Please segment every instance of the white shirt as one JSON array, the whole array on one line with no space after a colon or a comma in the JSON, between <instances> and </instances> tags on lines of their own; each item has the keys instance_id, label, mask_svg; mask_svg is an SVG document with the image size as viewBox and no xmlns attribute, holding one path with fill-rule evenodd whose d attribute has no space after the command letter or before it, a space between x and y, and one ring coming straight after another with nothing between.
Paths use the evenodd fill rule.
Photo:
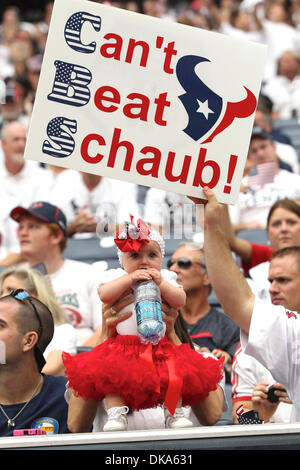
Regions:
<instances>
[{"instance_id":1,"label":"white shirt","mask_svg":"<svg viewBox=\"0 0 300 470\"><path fill-rule=\"evenodd\" d=\"M294 147L291 145L280 142L274 142L274 143L276 147L276 153L280 159L284 162L289 164L291 167L293 172L297 174L299 174L299 168L300 170L298 155Z\"/></svg>"},{"instance_id":2,"label":"white shirt","mask_svg":"<svg viewBox=\"0 0 300 470\"><path fill-rule=\"evenodd\" d=\"M53 337L51 341L45 350L44 356L46 360L47 356L51 351L58 350L67 352L71 354L76 354L77 348L76 341L77 337L75 328L69 323L63 323L65 324L55 325L54 328L54 333Z\"/></svg>"},{"instance_id":3,"label":"white shirt","mask_svg":"<svg viewBox=\"0 0 300 470\"><path fill-rule=\"evenodd\" d=\"M101 304L97 292L98 283L94 276L94 272L91 265L78 261L66 259L62 267L53 274L49 275L55 295L60 302L65 310L69 320L76 330L77 336L77 346L82 345L84 341L90 337L96 329L102 322L102 317Z\"/></svg>"},{"instance_id":4,"label":"white shirt","mask_svg":"<svg viewBox=\"0 0 300 470\"><path fill-rule=\"evenodd\" d=\"M40 168L37 163L29 160L25 160L25 164L21 171L15 175L10 174L7 170L2 159L0 159L0 182L2 187L6 192L8 197L14 199L17 205L21 205L26 208L32 203L40 200L44 200L52 184L53 179L51 170Z\"/></svg>"},{"instance_id":5,"label":"white shirt","mask_svg":"<svg viewBox=\"0 0 300 470\"><path fill-rule=\"evenodd\" d=\"M57 176L56 181L47 199L51 203L60 207L65 214L69 224L75 219L78 212L83 209L87 212L95 215L99 221L104 220L111 223L117 222L124 223L125 220L130 220L129 214L138 217L138 206L136 200L136 186L135 184L103 177L98 185L91 191L87 188L83 181L82 174L76 170L68 169Z\"/></svg>"},{"instance_id":6,"label":"white shirt","mask_svg":"<svg viewBox=\"0 0 300 470\"><path fill-rule=\"evenodd\" d=\"M263 43L265 42L265 38L264 31L262 30L245 31L241 29L237 28L233 26L229 23L224 21L221 26L219 30L221 34L222 33L240 39L242 39L255 42Z\"/></svg>"},{"instance_id":7,"label":"white shirt","mask_svg":"<svg viewBox=\"0 0 300 470\"><path fill-rule=\"evenodd\" d=\"M19 243L17 235L18 223L11 219L10 214L11 210L19 204L19 200L15 196L10 197L7 193L5 189L0 185L0 197L1 201L0 208L0 259L2 259L8 254L13 252L18 253L20 249Z\"/></svg>"},{"instance_id":8,"label":"white shirt","mask_svg":"<svg viewBox=\"0 0 300 470\"><path fill-rule=\"evenodd\" d=\"M293 117L293 113L294 111L299 118L300 114L300 77L296 76L292 81L285 77L280 75L274 77L269 79L263 88L263 93L271 99L273 103L273 111L278 113L279 119L288 119Z\"/></svg>"},{"instance_id":9,"label":"white shirt","mask_svg":"<svg viewBox=\"0 0 300 470\"><path fill-rule=\"evenodd\" d=\"M197 206L189 199L184 195L155 188L150 188L147 192L145 200L145 208L143 217L146 222L163 228L163 232L165 237L172 233L189 239L194 233L203 233L203 231L199 224L197 211L204 209L202 205Z\"/></svg>"},{"instance_id":10,"label":"white shirt","mask_svg":"<svg viewBox=\"0 0 300 470\"><path fill-rule=\"evenodd\" d=\"M261 364L257 360L245 353L241 346L237 350L233 359L232 370L232 397L233 401L252 401L252 394L255 387L259 382L266 381L270 385L274 383L275 381L269 371ZM279 404L275 412L270 418L270 422L277 423L285 423L290 422L291 411L292 409L291 405L286 403L279 403Z\"/></svg>"},{"instance_id":11,"label":"white shirt","mask_svg":"<svg viewBox=\"0 0 300 470\"><path fill-rule=\"evenodd\" d=\"M258 222L265 227L268 214L271 207L277 200L285 198L295 199L300 197L300 175L284 170L279 170L278 174L276 174L272 183L268 183L262 186L253 186L248 189L247 193L239 193L238 199L235 205L229 206L229 211L232 224L237 225L252 222Z\"/></svg>"},{"instance_id":12,"label":"white shirt","mask_svg":"<svg viewBox=\"0 0 300 470\"><path fill-rule=\"evenodd\" d=\"M29 207L32 203L45 198L51 185L52 179L51 172L38 166L36 162L26 160L23 168L18 174L13 175L8 172L4 164L3 156L1 153L0 160L0 196L1 200L0 213L0 259L12 252L19 252L20 250L17 235L18 224L10 218L10 211L15 207L20 205L25 208Z\"/></svg>"},{"instance_id":13,"label":"white shirt","mask_svg":"<svg viewBox=\"0 0 300 470\"><path fill-rule=\"evenodd\" d=\"M270 261L266 261L255 266L249 270L249 274L250 278L247 278L248 283L254 295L265 301L271 302L270 294L269 291L270 283L268 279L269 271Z\"/></svg>"},{"instance_id":14,"label":"white shirt","mask_svg":"<svg viewBox=\"0 0 300 470\"><path fill-rule=\"evenodd\" d=\"M264 74L266 80L277 75L277 68L278 60L282 53L288 50L299 50L300 33L297 29L285 23L271 21L264 19L262 21L265 38L265 43L268 47L267 52L267 58L265 68L265 72Z\"/></svg>"},{"instance_id":15,"label":"white shirt","mask_svg":"<svg viewBox=\"0 0 300 470\"><path fill-rule=\"evenodd\" d=\"M289 311L281 306L275 306L262 301L256 298L251 321L249 336L241 331L241 342L245 353L257 359L264 367L268 369L275 381L284 385L292 402L291 422L300 421L300 317L294 312Z\"/></svg>"}]
</instances>

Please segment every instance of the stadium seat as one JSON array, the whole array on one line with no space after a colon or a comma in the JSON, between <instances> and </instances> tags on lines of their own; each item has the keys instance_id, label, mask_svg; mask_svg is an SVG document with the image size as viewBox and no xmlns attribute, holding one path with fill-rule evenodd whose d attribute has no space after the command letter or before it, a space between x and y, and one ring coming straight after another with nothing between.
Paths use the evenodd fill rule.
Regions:
<instances>
[{"instance_id":1,"label":"stadium seat","mask_svg":"<svg viewBox=\"0 0 300 470\"><path fill-rule=\"evenodd\" d=\"M264 229L253 229L249 230L242 230L237 233L237 236L242 239L247 240L253 243L264 245L268 245L269 243L266 230Z\"/></svg>"},{"instance_id":2,"label":"stadium seat","mask_svg":"<svg viewBox=\"0 0 300 470\"><path fill-rule=\"evenodd\" d=\"M290 119L279 119L274 121L273 125L273 129L275 130L279 130L288 137L290 138L292 146L294 147L298 155L300 162L300 123L299 118L292 118Z\"/></svg>"},{"instance_id":3,"label":"stadium seat","mask_svg":"<svg viewBox=\"0 0 300 470\"><path fill-rule=\"evenodd\" d=\"M78 346L76 351L77 353L77 354L85 352L88 352L92 350L93 349L92 347L82 346Z\"/></svg>"},{"instance_id":4,"label":"stadium seat","mask_svg":"<svg viewBox=\"0 0 300 470\"><path fill-rule=\"evenodd\" d=\"M112 237L107 237L100 239L96 236L91 238L68 238L67 247L64 253L64 257L89 263L93 263L99 261L103 261L107 262L107 268L115 268L119 267L119 261L117 255L117 251ZM173 254L181 240L170 238L172 239L166 240L165 248L164 267L165 267L168 258Z\"/></svg>"},{"instance_id":5,"label":"stadium seat","mask_svg":"<svg viewBox=\"0 0 300 470\"><path fill-rule=\"evenodd\" d=\"M107 268L119 267L119 262L117 256L116 248L113 241L113 237L107 237L101 240L97 237L93 237L91 238L69 238L67 243L67 247L64 253L64 257L67 258L85 262L90 263L90 264L97 261L103 261L107 262Z\"/></svg>"}]
</instances>

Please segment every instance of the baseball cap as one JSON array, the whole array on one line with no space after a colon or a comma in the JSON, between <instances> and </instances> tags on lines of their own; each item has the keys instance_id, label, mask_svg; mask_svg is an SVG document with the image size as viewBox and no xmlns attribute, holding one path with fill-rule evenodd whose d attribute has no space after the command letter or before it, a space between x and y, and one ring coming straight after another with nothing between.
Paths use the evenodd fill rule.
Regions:
<instances>
[{"instance_id":1,"label":"baseball cap","mask_svg":"<svg viewBox=\"0 0 300 470\"><path fill-rule=\"evenodd\" d=\"M267 132L262 128L258 126L254 126L252 131L251 140L255 138L267 139L273 141L273 139L272 135Z\"/></svg>"},{"instance_id":2,"label":"baseball cap","mask_svg":"<svg viewBox=\"0 0 300 470\"><path fill-rule=\"evenodd\" d=\"M66 217L62 210L56 206L44 201L39 201L29 205L31 206L27 209L20 206L15 207L10 213L10 217L15 221L20 222L21 217L24 215L29 215L43 222L48 223L56 223L61 229L66 236L67 221Z\"/></svg>"}]
</instances>

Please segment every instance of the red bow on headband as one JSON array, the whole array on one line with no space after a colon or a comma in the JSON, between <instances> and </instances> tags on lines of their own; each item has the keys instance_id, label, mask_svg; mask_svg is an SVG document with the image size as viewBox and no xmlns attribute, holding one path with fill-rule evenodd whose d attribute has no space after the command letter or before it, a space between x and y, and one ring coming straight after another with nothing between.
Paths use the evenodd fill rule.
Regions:
<instances>
[{"instance_id":1,"label":"red bow on headband","mask_svg":"<svg viewBox=\"0 0 300 470\"><path fill-rule=\"evenodd\" d=\"M131 221L130 223L128 222L125 223L125 230L122 232L117 232L116 237L114 240L118 248L123 252L139 251L140 248L143 243L147 243L150 241L148 237L150 231L147 225L143 220L139 219L137 221L137 225L134 224L132 215L130 215Z\"/></svg>"}]
</instances>

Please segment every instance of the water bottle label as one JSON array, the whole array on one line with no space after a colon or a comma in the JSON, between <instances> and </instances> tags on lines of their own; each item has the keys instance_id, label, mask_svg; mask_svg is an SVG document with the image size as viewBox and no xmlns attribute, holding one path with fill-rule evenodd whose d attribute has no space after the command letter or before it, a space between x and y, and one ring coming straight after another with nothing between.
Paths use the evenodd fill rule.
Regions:
<instances>
[{"instance_id":1,"label":"water bottle label","mask_svg":"<svg viewBox=\"0 0 300 470\"><path fill-rule=\"evenodd\" d=\"M137 323L139 325L143 322L149 320L154 320L160 322L162 322L162 317L161 306L160 302L154 301L145 300L140 302L136 305Z\"/></svg>"}]
</instances>

